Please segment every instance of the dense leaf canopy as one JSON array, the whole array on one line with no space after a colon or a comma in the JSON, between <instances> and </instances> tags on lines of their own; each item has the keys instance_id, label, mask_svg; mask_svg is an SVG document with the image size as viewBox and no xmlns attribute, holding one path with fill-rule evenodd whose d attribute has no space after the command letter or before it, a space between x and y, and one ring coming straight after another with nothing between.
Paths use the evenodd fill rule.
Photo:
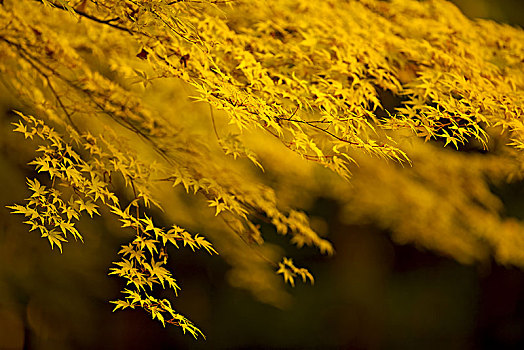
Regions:
<instances>
[{"instance_id":1,"label":"dense leaf canopy","mask_svg":"<svg viewBox=\"0 0 524 350\"><path fill-rule=\"evenodd\" d=\"M84 213L118 220L131 237L110 272L128 282L114 309L141 307L164 324L171 323L196 336L202 333L187 319L175 311L168 300L154 296L157 288L180 289L171 271L164 266L176 247L218 253L231 265L230 280L233 285L247 289L264 302L280 305L288 298L275 273L294 286L296 280L314 282L312 274L285 256L281 247L263 242L265 222L298 246L314 246L324 255L335 251L305 212L316 197L329 197L340 203L344 222L372 222L388 230L399 243L413 242L467 263L494 258L501 263L524 267L524 223L503 216L501 202L490 190L490 184L521 178L524 161L524 31L485 20L469 20L448 1L296 0L268 1L70 0L7 0L0 2L0 79L11 95L23 104L13 129L34 145L37 155L30 164L49 176L26 180L31 193L25 204L10 205L13 213L22 214L29 227L61 250L69 239L90 240L74 227Z\"/></svg>"}]
</instances>

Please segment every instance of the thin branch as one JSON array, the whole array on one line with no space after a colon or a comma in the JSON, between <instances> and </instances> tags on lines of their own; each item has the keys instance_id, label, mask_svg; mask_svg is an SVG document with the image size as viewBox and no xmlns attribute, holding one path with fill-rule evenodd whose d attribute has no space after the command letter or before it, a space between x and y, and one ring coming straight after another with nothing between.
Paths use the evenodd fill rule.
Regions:
<instances>
[{"instance_id":1,"label":"thin branch","mask_svg":"<svg viewBox=\"0 0 524 350\"><path fill-rule=\"evenodd\" d=\"M0 37L1 40L14 47L18 50L23 59L25 60L41 74L45 77L48 76L32 61L34 60L43 67L52 72L54 76L58 77L71 87L81 92L87 96L103 113L107 115L116 122L127 129L134 132L146 140L152 145L156 152L170 164L173 164L172 160L168 157L166 152L163 150L147 135L130 122L120 117L115 116L112 112L107 111L100 103L95 100L91 93L78 86L63 76L53 68L46 65L32 55L20 45L2 37ZM70 121L73 127L76 131L80 133L79 130L71 120ZM71 115L65 110L64 111L69 119ZM59 98L54 89L52 91L59 100ZM59 101L60 107L65 108L63 104ZM49 88L52 88L51 84Z\"/></svg>"},{"instance_id":2,"label":"thin branch","mask_svg":"<svg viewBox=\"0 0 524 350\"><path fill-rule=\"evenodd\" d=\"M277 116L277 120L284 120L289 122L293 122L302 123L321 131L342 142L348 143L354 145L359 145L359 143L352 141L347 140L338 136L331 132L326 129L320 127L317 125L309 123L311 122L300 120L287 118L278 118Z\"/></svg>"},{"instance_id":3,"label":"thin branch","mask_svg":"<svg viewBox=\"0 0 524 350\"><path fill-rule=\"evenodd\" d=\"M79 129L73 121L72 116L68 111L57 92L54 88L48 75L43 72L32 60L32 59L28 57L29 55L26 51L21 45L14 43L9 40L4 38L5 37L0 37L0 39L9 45L16 47L19 51L20 56L36 70L46 81L48 85L50 90L56 99L60 107L63 111L74 130L78 133L80 133Z\"/></svg>"},{"instance_id":4,"label":"thin branch","mask_svg":"<svg viewBox=\"0 0 524 350\"><path fill-rule=\"evenodd\" d=\"M212 122L214 132L216 137L219 142L220 140L220 138L217 131L214 116L212 107L209 103L210 115Z\"/></svg>"},{"instance_id":5,"label":"thin branch","mask_svg":"<svg viewBox=\"0 0 524 350\"><path fill-rule=\"evenodd\" d=\"M293 152L297 153L301 156L308 160L313 161L319 161L319 160L332 158L335 156L333 155L323 155L322 157L317 155L311 155L302 153L297 150L293 150L290 146L294 143L293 142L289 143L284 142L279 136L270 130L268 129L270 128L265 127L265 130L280 141L283 145Z\"/></svg>"},{"instance_id":6,"label":"thin branch","mask_svg":"<svg viewBox=\"0 0 524 350\"><path fill-rule=\"evenodd\" d=\"M91 15L81 10L73 9L74 12L80 16L101 24L107 25L116 29L127 32L130 34L137 34L135 33L143 34L122 26L112 23L121 20L121 18L117 17L109 19L101 19ZM64 5L52 3L51 4L55 7L62 10L67 11L68 9ZM44 2L41 0L32 0L40 3Z\"/></svg>"},{"instance_id":7,"label":"thin branch","mask_svg":"<svg viewBox=\"0 0 524 350\"><path fill-rule=\"evenodd\" d=\"M256 255L257 255L268 263L275 268L278 266L275 262L268 258L254 247L253 244L249 243L243 236L241 233L234 229L234 228L226 219L222 217L223 220L226 225L241 239L243 243L254 251Z\"/></svg>"}]
</instances>

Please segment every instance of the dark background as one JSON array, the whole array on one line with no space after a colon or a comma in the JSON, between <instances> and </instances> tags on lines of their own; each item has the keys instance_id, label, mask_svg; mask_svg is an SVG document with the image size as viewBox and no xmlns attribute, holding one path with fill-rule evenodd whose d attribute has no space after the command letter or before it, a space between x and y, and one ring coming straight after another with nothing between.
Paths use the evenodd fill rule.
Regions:
<instances>
[{"instance_id":1,"label":"dark background","mask_svg":"<svg viewBox=\"0 0 524 350\"><path fill-rule=\"evenodd\" d=\"M0 126L0 223L0 349L174 349L178 348L289 349L524 349L524 272L492 263L481 266L467 266L410 245L402 246L391 243L388 233L371 226L346 226L339 222L336 203L323 199L318 200L311 214L325 218L329 225L330 238L338 252L331 258L321 257L314 249L295 250L286 240L267 231L268 240L283 244L300 266L308 266L317 279L314 286L299 284L292 290L293 304L282 310L257 302L247 292L229 287L225 277L228 266L221 259L182 250L169 263L182 287L182 293L175 301L175 308L192 319L207 334L207 340L195 340L175 327L164 328L141 310L112 313L108 300L117 296L121 287L118 278L107 277L110 262L116 260L118 247L127 237L107 233L107 224L96 218L85 227L91 232L89 243L68 245L63 254L51 250L45 241L28 232L18 216L10 215L4 206L20 201L27 191L20 179L34 175L26 164L32 158L29 152L20 152L19 135L11 135L9 122L14 120L12 115L3 114ZM524 2L517 0L492 1L457 0L458 5L471 17L493 18L500 22L523 26ZM506 206L506 214L524 220L524 183L492 189L500 195ZM5 101L4 110L14 107Z\"/></svg>"}]
</instances>

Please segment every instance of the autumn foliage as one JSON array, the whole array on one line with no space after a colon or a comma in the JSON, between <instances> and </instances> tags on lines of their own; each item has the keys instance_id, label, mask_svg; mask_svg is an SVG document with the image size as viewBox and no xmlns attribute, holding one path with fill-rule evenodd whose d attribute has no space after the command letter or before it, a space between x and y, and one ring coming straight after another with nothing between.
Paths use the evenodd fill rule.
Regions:
<instances>
[{"instance_id":1,"label":"autumn foliage","mask_svg":"<svg viewBox=\"0 0 524 350\"><path fill-rule=\"evenodd\" d=\"M341 205L343 222L371 222L389 231L397 243L414 243L470 264L494 257L499 263L524 267L524 223L502 215L504 206L489 186L522 178L524 162L524 31L485 20L468 20L454 5L442 0L419 1L325 0L242 1L96 0L4 0L0 6L0 71L3 85L25 108L15 113L14 131L34 146L35 177L26 180L31 196L9 207L13 213L23 215L27 225L61 251L72 241L90 241L76 226L79 221L98 216L117 222L129 233L129 242L123 245L109 272L126 280L121 298L114 301L115 309L142 308L163 324L173 324L196 337L203 333L157 292L161 289L171 289L175 296L180 288L166 261L181 248L218 254L230 264L229 282L247 290L263 302L280 306L289 297L277 275L287 283L314 282L313 275L284 254L285 247L265 243L266 228L288 237L292 245L316 247L321 255L335 252L318 221L312 222L306 212L317 197L328 197Z\"/></svg>"}]
</instances>

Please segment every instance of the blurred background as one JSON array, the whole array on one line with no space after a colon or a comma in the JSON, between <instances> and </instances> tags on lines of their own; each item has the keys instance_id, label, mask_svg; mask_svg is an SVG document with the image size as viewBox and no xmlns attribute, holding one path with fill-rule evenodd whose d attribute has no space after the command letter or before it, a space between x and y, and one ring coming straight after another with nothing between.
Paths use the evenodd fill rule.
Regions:
<instances>
[{"instance_id":1,"label":"blurred background","mask_svg":"<svg viewBox=\"0 0 524 350\"><path fill-rule=\"evenodd\" d=\"M520 0L452 0L451 2L456 4L469 18L480 18L491 19L501 23L507 23L515 26L524 27L524 2Z\"/></svg>"},{"instance_id":2,"label":"blurred background","mask_svg":"<svg viewBox=\"0 0 524 350\"><path fill-rule=\"evenodd\" d=\"M194 321L206 334L207 340L195 340L175 327L164 328L141 310L112 313L111 299L116 299L122 286L118 278L107 276L111 261L115 261L120 246L128 238L99 218L79 223L82 231L89 231L89 241L84 244L68 244L63 254L50 250L46 241L29 232L19 216L11 215L5 206L20 202L29 194L21 178L34 177L31 167L25 164L32 159L31 144L20 142L20 136L11 132L14 116L6 112L16 107L16 102L2 99L0 126L0 288L0 349L201 349L331 349L524 349L524 272L492 263L481 266L467 266L413 246L393 244L388 233L372 225L349 225L340 220L338 204L328 199L318 198L308 214L322 219L338 253L333 257L323 257L311 248L295 249L265 226L267 240L286 246L287 254L312 271L316 279L315 286L299 284L294 288L286 287L293 297L292 302L283 310L258 302L248 293L230 286L226 279L227 264L219 258L182 250L173 256L169 262L183 291L174 303L176 309ZM456 4L470 17L490 18L517 26L524 26L524 2L520 0L455 0ZM524 220L524 183L515 183L492 189L502 198L508 215Z\"/></svg>"}]
</instances>

